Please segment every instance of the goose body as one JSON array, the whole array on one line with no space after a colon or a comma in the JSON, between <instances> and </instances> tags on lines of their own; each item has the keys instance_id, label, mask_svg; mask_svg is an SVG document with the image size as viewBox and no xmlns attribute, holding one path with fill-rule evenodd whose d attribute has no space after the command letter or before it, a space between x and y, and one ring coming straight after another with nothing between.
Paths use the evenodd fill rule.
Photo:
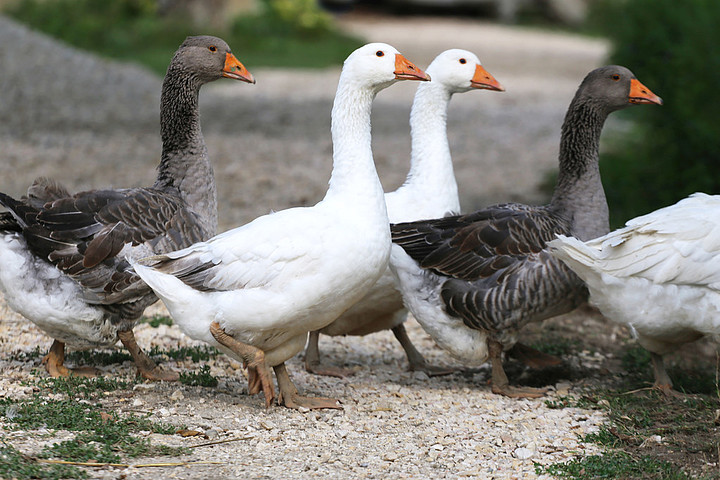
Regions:
<instances>
[{"instance_id":1,"label":"goose body","mask_svg":"<svg viewBox=\"0 0 720 480\"><path fill-rule=\"evenodd\" d=\"M59 184L46 178L39 178L29 187L27 196L17 200L0 192L0 203L9 210L0 215L0 289L9 305L56 340L44 362L52 376L70 374L63 364L65 343L79 349L111 346L120 339L133 356L141 374L149 379L175 379L177 374L163 371L137 347L131 330L146 307L158 300L132 269L129 262L152 254L178 249L214 235L217 225L217 205L214 178L199 123L198 94L202 84L224 77L255 83L252 76L234 56L223 39L207 37L188 37L175 54L164 79L161 106L162 158L153 187L109 190L94 190L72 194Z\"/></svg>"},{"instance_id":2,"label":"goose body","mask_svg":"<svg viewBox=\"0 0 720 480\"><path fill-rule=\"evenodd\" d=\"M548 252L547 243L558 234L569 232L581 238L592 238L608 231L608 211L599 172L598 157L599 138L605 120L610 113L633 103L661 103L660 99L638 82L628 69L617 66L606 66L590 72L583 81L570 105L562 129L558 180L551 203L542 207L513 204L494 205L467 215L391 225L393 244L390 265L398 279L405 304L416 319L441 347L467 364L479 364L491 359L493 391L510 396L540 396L544 391L510 387L502 367L502 352L516 343L519 330L529 322L542 320L572 310L586 298L587 292L583 283L572 271Z\"/></svg>"},{"instance_id":3,"label":"goose body","mask_svg":"<svg viewBox=\"0 0 720 480\"><path fill-rule=\"evenodd\" d=\"M321 202L311 207L293 208L260 217L245 225L183 250L145 259L135 266L137 272L165 303L175 322L190 337L208 342L247 364L251 394L263 390L267 406L273 401L275 395L268 367L273 367L277 377L281 403L290 408L338 408L337 400L299 396L287 373L284 362L303 349L309 331L323 328L364 295L386 269L390 250L390 235L384 197L372 158L370 118L372 102L377 92L400 79L426 80L427 76L389 45L376 43L359 48L348 57L341 73L332 113L333 169L327 193Z\"/></svg>"},{"instance_id":4,"label":"goose body","mask_svg":"<svg viewBox=\"0 0 720 480\"><path fill-rule=\"evenodd\" d=\"M412 140L411 169L404 184L396 190L384 195L390 223L440 217L461 211L447 135L447 109L453 95L476 89L505 90L482 66L477 56L467 50L451 49L439 54L426 70L433 80L419 84L414 100L410 120ZM411 343L403 325L408 312L403 308L402 298L390 269L386 270L367 294L329 325L318 332L311 332L306 353L306 369L316 373L340 376L345 374L344 370L319 366L318 340L319 334L334 336L341 335L365 335L390 328L405 350L411 370L422 370L431 375L450 373L449 369L441 369L427 364L422 356Z\"/></svg>"},{"instance_id":5,"label":"goose body","mask_svg":"<svg viewBox=\"0 0 720 480\"><path fill-rule=\"evenodd\" d=\"M666 392L670 391L672 383L664 368L662 356L673 351L681 345L707 335L716 336L720 333L720 197L697 193L677 203L629 221L625 227L586 242L563 235L549 243L553 253L564 262L585 282L590 293L590 299L608 319L629 325L641 345L651 352L655 371L655 386Z\"/></svg>"}]
</instances>

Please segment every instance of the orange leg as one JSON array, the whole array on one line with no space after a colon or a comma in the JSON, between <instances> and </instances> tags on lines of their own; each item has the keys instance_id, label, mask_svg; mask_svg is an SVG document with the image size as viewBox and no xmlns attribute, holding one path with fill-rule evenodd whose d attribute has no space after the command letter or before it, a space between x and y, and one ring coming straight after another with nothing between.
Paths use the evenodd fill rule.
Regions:
<instances>
[{"instance_id":1,"label":"orange leg","mask_svg":"<svg viewBox=\"0 0 720 480\"><path fill-rule=\"evenodd\" d=\"M420 371L424 372L430 377L448 375L453 373L457 370L449 367L441 367L428 364L420 352L415 347L412 343L403 324L401 324L391 329L394 335L401 345L405 352L409 363L409 371Z\"/></svg>"},{"instance_id":2,"label":"orange leg","mask_svg":"<svg viewBox=\"0 0 720 480\"><path fill-rule=\"evenodd\" d=\"M320 360L318 344L320 333L317 331L313 331L309 333L308 342L305 353L305 368L307 372L318 375L342 378L352 375L354 371L337 367L326 366L322 366Z\"/></svg>"},{"instance_id":3,"label":"orange leg","mask_svg":"<svg viewBox=\"0 0 720 480\"><path fill-rule=\"evenodd\" d=\"M143 378L154 381L177 381L179 377L178 373L170 371L166 371L160 367L146 354L138 346L132 330L118 331L118 336L125 347L129 352L133 358L137 368L138 372Z\"/></svg>"},{"instance_id":4,"label":"orange leg","mask_svg":"<svg viewBox=\"0 0 720 480\"><path fill-rule=\"evenodd\" d=\"M55 339L47 355L43 358L42 362L50 375L55 378L60 377L76 376L91 377L97 376L100 372L96 369L91 367L81 367L73 369L70 369L64 366L64 353L65 343Z\"/></svg>"},{"instance_id":5,"label":"orange leg","mask_svg":"<svg viewBox=\"0 0 720 480\"><path fill-rule=\"evenodd\" d=\"M248 371L248 390L250 394L258 393L260 389L264 392L266 407L270 406L275 397L275 392L271 376L268 368L266 364L263 351L253 346L240 342L225 332L217 322L213 322L210 327L210 332L217 341L237 354L243 361L247 367Z\"/></svg>"},{"instance_id":6,"label":"orange leg","mask_svg":"<svg viewBox=\"0 0 720 480\"><path fill-rule=\"evenodd\" d=\"M686 396L680 392L674 390L672 381L666 371L664 364L663 356L652 352L650 352L654 372L655 380L653 388L662 392L667 397L678 397L682 398Z\"/></svg>"},{"instance_id":7,"label":"orange leg","mask_svg":"<svg viewBox=\"0 0 720 480\"><path fill-rule=\"evenodd\" d=\"M502 364L502 347L500 343L494 340L487 339L492 371L491 371L492 389L493 393L500 394L513 398L538 398L543 396L547 393L547 388L540 389L529 387L516 387L510 386Z\"/></svg>"},{"instance_id":8,"label":"orange leg","mask_svg":"<svg viewBox=\"0 0 720 480\"><path fill-rule=\"evenodd\" d=\"M290 378L285 365L283 363L274 367L273 366L278 383L280 393L278 397L278 402L288 408L297 409L303 408L308 409L343 409L338 400L324 397L308 397L300 396L297 389Z\"/></svg>"}]
</instances>

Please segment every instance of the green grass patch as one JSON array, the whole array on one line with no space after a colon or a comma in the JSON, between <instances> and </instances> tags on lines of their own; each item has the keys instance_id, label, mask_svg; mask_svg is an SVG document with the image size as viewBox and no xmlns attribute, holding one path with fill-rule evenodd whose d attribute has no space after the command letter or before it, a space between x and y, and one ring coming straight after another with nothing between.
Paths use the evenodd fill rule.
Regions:
<instances>
[{"instance_id":1,"label":"green grass patch","mask_svg":"<svg viewBox=\"0 0 720 480\"><path fill-rule=\"evenodd\" d=\"M51 464L46 465L38 462L35 458L25 455L3 440L0 444L0 478L21 480L32 479L57 480L71 478L75 479L88 478L87 473L83 470L74 466Z\"/></svg>"},{"instance_id":2,"label":"green grass patch","mask_svg":"<svg viewBox=\"0 0 720 480\"><path fill-rule=\"evenodd\" d=\"M106 365L121 364L126 361L132 361L132 358L130 354L123 350L111 350L107 351L101 350L81 350L77 351L68 352L65 357L67 361L71 362L75 365L85 365L89 366Z\"/></svg>"},{"instance_id":3,"label":"green grass patch","mask_svg":"<svg viewBox=\"0 0 720 480\"><path fill-rule=\"evenodd\" d=\"M34 383L41 390L27 400L20 401L8 399L0 399L0 415L10 424L20 429L31 429L46 428L52 430L64 430L77 433L72 439L60 442L44 448L39 454L40 458L57 458L67 461L86 462L117 463L128 457L186 454L188 449L154 445L150 440L136 436L142 431L170 435L176 431L176 426L152 421L150 415L120 414L111 408L103 406L100 400L104 393L128 388L131 383L101 377L93 378L70 377L61 379L45 378ZM14 458L16 451L9 450L7 455ZM28 460L26 467L31 471L34 466ZM47 478L43 476L22 478ZM67 478L79 478L76 474Z\"/></svg>"},{"instance_id":4,"label":"green grass patch","mask_svg":"<svg viewBox=\"0 0 720 480\"><path fill-rule=\"evenodd\" d=\"M560 478L583 479L641 479L685 480L691 478L671 463L659 460L653 456L647 455L636 457L621 451L615 451L600 455L593 455L583 457L566 462L545 466L535 463L535 471L537 475L548 474Z\"/></svg>"},{"instance_id":5,"label":"green grass patch","mask_svg":"<svg viewBox=\"0 0 720 480\"><path fill-rule=\"evenodd\" d=\"M559 478L588 479L607 478L657 479L720 478L716 471L707 465L717 462L720 436L720 428L715 423L715 413L720 405L716 396L692 395L668 398L654 390L630 391L627 383L617 390L593 390L579 397L568 396L546 401L546 406L553 408L571 407L601 409L609 419L598 431L587 434L581 440L586 443L596 444L603 448L604 454L580 457L567 462L543 466L536 463L536 473L553 475ZM634 350L622 360L635 367L644 364L643 356Z\"/></svg>"},{"instance_id":6,"label":"green grass patch","mask_svg":"<svg viewBox=\"0 0 720 480\"><path fill-rule=\"evenodd\" d=\"M216 387L218 384L218 380L210 374L210 369L208 365L203 365L199 372L184 372L180 373L179 381L183 384L193 386Z\"/></svg>"},{"instance_id":7,"label":"green grass patch","mask_svg":"<svg viewBox=\"0 0 720 480\"><path fill-rule=\"evenodd\" d=\"M572 354L577 352L581 345L580 341L577 339L571 339L560 337L551 337L545 338L543 337L540 341L530 344L531 347L549 355L559 356Z\"/></svg>"},{"instance_id":8,"label":"green grass patch","mask_svg":"<svg viewBox=\"0 0 720 480\"><path fill-rule=\"evenodd\" d=\"M172 320L169 316L155 315L151 317L145 317L143 321L148 324L153 328L157 328L161 325L171 326L173 324Z\"/></svg>"},{"instance_id":9,"label":"green grass patch","mask_svg":"<svg viewBox=\"0 0 720 480\"><path fill-rule=\"evenodd\" d=\"M121 364L126 361L132 361L130 354L123 350L112 350L108 351L98 350L71 351L66 355L66 359L76 365L87 365L91 366L104 365ZM157 359L171 359L177 361L189 359L196 363L201 361L205 361L216 357L220 353L213 347L205 345L184 347L166 349L154 346L149 350L148 355Z\"/></svg>"},{"instance_id":10,"label":"green grass patch","mask_svg":"<svg viewBox=\"0 0 720 480\"><path fill-rule=\"evenodd\" d=\"M319 68L341 64L348 54L364 42L340 32L333 26L332 18L312 1L285 2L276 0L265 0L260 3L260 12L247 13L234 19L224 28L196 26L190 20L179 15L163 15L158 11L157 2L145 0L20 0L11 4L4 13L23 23L76 47L95 52L105 57L141 63L160 75L164 75L173 53L188 35L208 34L220 36L227 41L238 58L250 69L261 66Z\"/></svg>"},{"instance_id":11,"label":"green grass patch","mask_svg":"<svg viewBox=\"0 0 720 480\"><path fill-rule=\"evenodd\" d=\"M10 359L14 361L19 361L24 362L33 361L44 356L47 352L39 346L35 346L32 350L28 351L15 351L10 355Z\"/></svg>"},{"instance_id":12,"label":"green grass patch","mask_svg":"<svg viewBox=\"0 0 720 480\"><path fill-rule=\"evenodd\" d=\"M666 358L665 363L668 374L673 382L673 388L681 393L714 395L718 393L715 376L708 373L707 365L682 367L671 364L670 359ZM625 390L632 390L649 386L654 382L654 376L650 353L639 345L635 344L626 349L621 358L623 368L627 373L624 386Z\"/></svg>"},{"instance_id":13,"label":"green grass patch","mask_svg":"<svg viewBox=\"0 0 720 480\"><path fill-rule=\"evenodd\" d=\"M201 346L183 347L168 349L160 349L159 347L155 346L151 348L149 355L159 357L166 357L178 361L190 358L195 363L212 359L219 355L218 350L213 347L205 345L199 345Z\"/></svg>"},{"instance_id":14,"label":"green grass patch","mask_svg":"<svg viewBox=\"0 0 720 480\"><path fill-rule=\"evenodd\" d=\"M131 381L126 381L114 378L100 376L92 378L88 378L75 376L54 378L50 377L40 378L35 381L34 385L40 388L41 392L50 393L61 393L66 395L71 399L86 399L93 398L102 393L131 388L135 383Z\"/></svg>"}]
</instances>

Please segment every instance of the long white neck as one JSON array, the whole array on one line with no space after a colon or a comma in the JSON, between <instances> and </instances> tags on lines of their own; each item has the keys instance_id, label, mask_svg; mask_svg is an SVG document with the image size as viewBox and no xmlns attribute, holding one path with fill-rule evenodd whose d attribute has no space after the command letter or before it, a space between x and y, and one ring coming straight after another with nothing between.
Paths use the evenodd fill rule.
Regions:
<instances>
[{"instance_id":1,"label":"long white neck","mask_svg":"<svg viewBox=\"0 0 720 480\"><path fill-rule=\"evenodd\" d=\"M372 89L352 84L351 79L341 76L332 111L331 131L333 144L333 167L328 190L323 202L339 200L343 202L353 202L353 198L358 199L354 207L363 209L367 208L374 212L381 213L386 217L382 186L378 177L373 158L371 146L371 109L376 91Z\"/></svg>"},{"instance_id":2,"label":"long white neck","mask_svg":"<svg viewBox=\"0 0 720 480\"><path fill-rule=\"evenodd\" d=\"M411 111L410 122L412 142L411 155L411 166L405 183L397 190L405 195L411 195L419 201L425 198L431 199L435 204L442 203L444 210L460 212L458 192L447 135L447 110L452 94L446 87L434 82L427 82L418 86Z\"/></svg>"}]
</instances>

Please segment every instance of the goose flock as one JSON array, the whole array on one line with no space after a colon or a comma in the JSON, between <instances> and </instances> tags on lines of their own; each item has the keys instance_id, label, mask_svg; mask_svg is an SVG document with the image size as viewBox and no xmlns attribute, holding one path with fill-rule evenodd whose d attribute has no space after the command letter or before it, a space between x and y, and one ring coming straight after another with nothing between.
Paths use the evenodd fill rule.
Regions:
<instances>
[{"instance_id":1,"label":"goose flock","mask_svg":"<svg viewBox=\"0 0 720 480\"><path fill-rule=\"evenodd\" d=\"M252 84L256 80L220 37L188 37L172 58L162 86L160 125L163 146L156 180L151 187L70 192L53 179L38 177L19 200L0 192L0 288L8 305L54 339L43 363L51 376L96 375L91 365L70 369L64 365L65 345L77 349L105 348L120 342L131 353L139 374L148 380L175 381L179 374L157 365L136 343L132 330L148 306L160 299L184 335L205 342L241 362L246 370L249 394L263 393L266 407L276 404L295 409L342 408L339 399L301 396L284 363L305 349L305 369L316 374L344 376L352 372L320 362L319 336L364 335L390 329L407 355L409 368L435 376L454 372L428 363L410 340L403 324L410 313L440 347L469 367L491 362L491 391L510 397L540 397L547 389L511 385L503 366L504 355L518 350L528 364L541 365L559 361L517 343L522 326L571 311L588 300L610 319L628 325L640 344L652 353L656 389L675 395L662 356L682 344L720 333L720 199L702 193L628 222L626 227L609 233L608 208L599 172L600 133L609 114L632 105L664 103L627 68L610 64L587 73L569 106L560 134L559 173L551 202L542 206L505 203L462 214L447 134L447 109L453 95L474 90L506 91L472 51L453 49L440 53L424 71L387 43L369 43L350 53L343 65L331 114L332 170L326 195L317 205L276 211L218 235L215 178L200 126L198 97L201 86L224 77ZM373 101L378 92L402 80L419 83L410 115L412 144L410 168L403 186L385 194L374 164L370 122Z\"/></svg>"}]
</instances>

